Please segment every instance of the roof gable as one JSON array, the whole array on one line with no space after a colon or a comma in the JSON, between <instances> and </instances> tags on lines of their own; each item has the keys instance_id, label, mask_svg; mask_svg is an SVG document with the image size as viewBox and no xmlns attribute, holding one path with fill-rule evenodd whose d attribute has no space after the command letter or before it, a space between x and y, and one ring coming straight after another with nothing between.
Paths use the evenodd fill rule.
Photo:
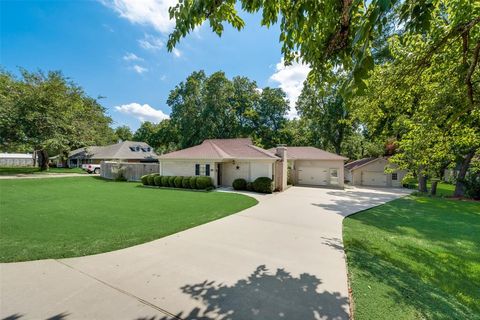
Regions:
<instances>
[{"instance_id":1,"label":"roof gable","mask_svg":"<svg viewBox=\"0 0 480 320\"><path fill-rule=\"evenodd\" d=\"M161 159L213 159L217 160L228 159L277 159L278 157L268 151L258 147L254 146L252 140L249 138L239 138L237 139L209 139L205 140L199 145L165 154L159 157Z\"/></svg>"}]
</instances>

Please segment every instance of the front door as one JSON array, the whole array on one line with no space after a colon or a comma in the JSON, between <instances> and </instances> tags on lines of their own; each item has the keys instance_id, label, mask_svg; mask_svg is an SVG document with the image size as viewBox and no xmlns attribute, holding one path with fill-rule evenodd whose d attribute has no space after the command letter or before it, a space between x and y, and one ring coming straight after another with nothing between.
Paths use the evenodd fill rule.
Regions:
<instances>
[{"instance_id":1,"label":"front door","mask_svg":"<svg viewBox=\"0 0 480 320\"><path fill-rule=\"evenodd\" d=\"M221 185L222 177L221 168L221 164L219 163L217 163L217 186L220 186Z\"/></svg>"}]
</instances>

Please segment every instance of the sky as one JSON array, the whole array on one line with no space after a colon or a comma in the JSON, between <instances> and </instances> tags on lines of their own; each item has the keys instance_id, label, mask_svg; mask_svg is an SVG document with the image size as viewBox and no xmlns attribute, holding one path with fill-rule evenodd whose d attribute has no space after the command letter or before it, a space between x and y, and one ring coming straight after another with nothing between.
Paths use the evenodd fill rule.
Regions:
<instances>
[{"instance_id":1,"label":"sky","mask_svg":"<svg viewBox=\"0 0 480 320\"><path fill-rule=\"evenodd\" d=\"M260 26L260 15L241 14L247 25L241 32L227 26L221 38L211 31L207 22L181 41L172 53L167 51L166 42L175 22L169 20L168 9L177 0L26 1L0 0L0 64L3 69L18 75L19 66L30 71L61 70L63 74L83 88L90 97L103 97L99 100L113 120L112 127L127 125L134 131L145 121L158 122L168 117L171 111L166 102L170 91L194 71L203 70L208 74L223 70L229 78L239 75L255 80L259 87L280 87L287 93L291 107L288 117L296 117L294 106L309 70L308 66L297 64L285 67L282 58L278 24L268 29Z\"/></svg>"}]
</instances>

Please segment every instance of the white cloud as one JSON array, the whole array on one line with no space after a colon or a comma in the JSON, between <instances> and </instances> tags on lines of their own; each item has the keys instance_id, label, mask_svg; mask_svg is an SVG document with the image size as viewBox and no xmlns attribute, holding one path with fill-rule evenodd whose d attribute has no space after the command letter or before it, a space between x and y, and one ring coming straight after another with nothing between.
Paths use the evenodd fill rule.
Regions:
<instances>
[{"instance_id":1,"label":"white cloud","mask_svg":"<svg viewBox=\"0 0 480 320\"><path fill-rule=\"evenodd\" d=\"M164 44L164 41L163 43L162 39L146 34L148 35L145 35L144 39L138 40L139 43L141 47L147 50L152 50L154 51L163 48Z\"/></svg>"},{"instance_id":2,"label":"white cloud","mask_svg":"<svg viewBox=\"0 0 480 320\"><path fill-rule=\"evenodd\" d=\"M143 59L132 53L128 53L124 55L123 58L126 61L143 61Z\"/></svg>"},{"instance_id":3,"label":"white cloud","mask_svg":"<svg viewBox=\"0 0 480 320\"><path fill-rule=\"evenodd\" d=\"M174 56L178 58L179 57L182 55L182 52L176 48L173 48L172 52L174 55Z\"/></svg>"},{"instance_id":4,"label":"white cloud","mask_svg":"<svg viewBox=\"0 0 480 320\"><path fill-rule=\"evenodd\" d=\"M175 24L174 20L170 20L169 12L168 11L169 7L176 5L179 0L100 0L101 3L111 8L118 13L121 17L126 19L135 24L146 25L151 26L161 33L166 34L171 32Z\"/></svg>"},{"instance_id":5,"label":"white cloud","mask_svg":"<svg viewBox=\"0 0 480 320\"><path fill-rule=\"evenodd\" d=\"M270 80L278 83L280 88L285 91L290 102L290 110L288 116L290 118L297 118L297 112L295 106L296 102L298 98L301 93L303 86L303 82L306 80L307 76L311 69L308 65L303 64L295 62L291 65L285 67L283 59L278 63L276 65L276 70L274 74L270 77Z\"/></svg>"},{"instance_id":6,"label":"white cloud","mask_svg":"<svg viewBox=\"0 0 480 320\"><path fill-rule=\"evenodd\" d=\"M148 71L148 69L138 65L134 65L132 68L133 70L139 74L143 74L143 73Z\"/></svg>"},{"instance_id":7,"label":"white cloud","mask_svg":"<svg viewBox=\"0 0 480 320\"><path fill-rule=\"evenodd\" d=\"M169 116L160 110L155 109L147 104L132 103L124 105L116 106L115 105L115 109L120 112L125 114L134 116L134 117L143 122L146 121L150 121L156 123L169 118Z\"/></svg>"}]
</instances>

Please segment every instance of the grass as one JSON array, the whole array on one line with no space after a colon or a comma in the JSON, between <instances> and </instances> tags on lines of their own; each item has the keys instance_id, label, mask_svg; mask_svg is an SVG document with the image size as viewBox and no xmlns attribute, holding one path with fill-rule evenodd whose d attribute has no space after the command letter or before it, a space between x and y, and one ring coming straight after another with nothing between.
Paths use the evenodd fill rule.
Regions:
<instances>
[{"instance_id":1,"label":"grass","mask_svg":"<svg viewBox=\"0 0 480 320\"><path fill-rule=\"evenodd\" d=\"M0 167L0 175L6 175L29 174L35 174L58 173L81 173L83 174L87 172L85 171L80 168L49 168L48 171L42 171L37 167Z\"/></svg>"},{"instance_id":2,"label":"grass","mask_svg":"<svg viewBox=\"0 0 480 320\"><path fill-rule=\"evenodd\" d=\"M445 197L452 197L455 189L455 185L453 184L448 183L444 182L438 182L437 187L437 191L436 196ZM427 189L429 193L431 189L431 182L427 182ZM412 184L417 191L418 189L418 184Z\"/></svg>"},{"instance_id":3,"label":"grass","mask_svg":"<svg viewBox=\"0 0 480 320\"><path fill-rule=\"evenodd\" d=\"M408 196L351 216L344 220L344 241L354 305L355 320L370 319L480 319L480 202L462 201L431 197L420 197Z\"/></svg>"},{"instance_id":4,"label":"grass","mask_svg":"<svg viewBox=\"0 0 480 320\"><path fill-rule=\"evenodd\" d=\"M255 205L257 201L250 197L238 194L218 192L200 192L143 188L137 183L107 181L96 177L84 177L82 178L30 179L0 180L0 262L22 261L49 258L61 258L87 255L110 251L150 241L229 215Z\"/></svg>"}]
</instances>

